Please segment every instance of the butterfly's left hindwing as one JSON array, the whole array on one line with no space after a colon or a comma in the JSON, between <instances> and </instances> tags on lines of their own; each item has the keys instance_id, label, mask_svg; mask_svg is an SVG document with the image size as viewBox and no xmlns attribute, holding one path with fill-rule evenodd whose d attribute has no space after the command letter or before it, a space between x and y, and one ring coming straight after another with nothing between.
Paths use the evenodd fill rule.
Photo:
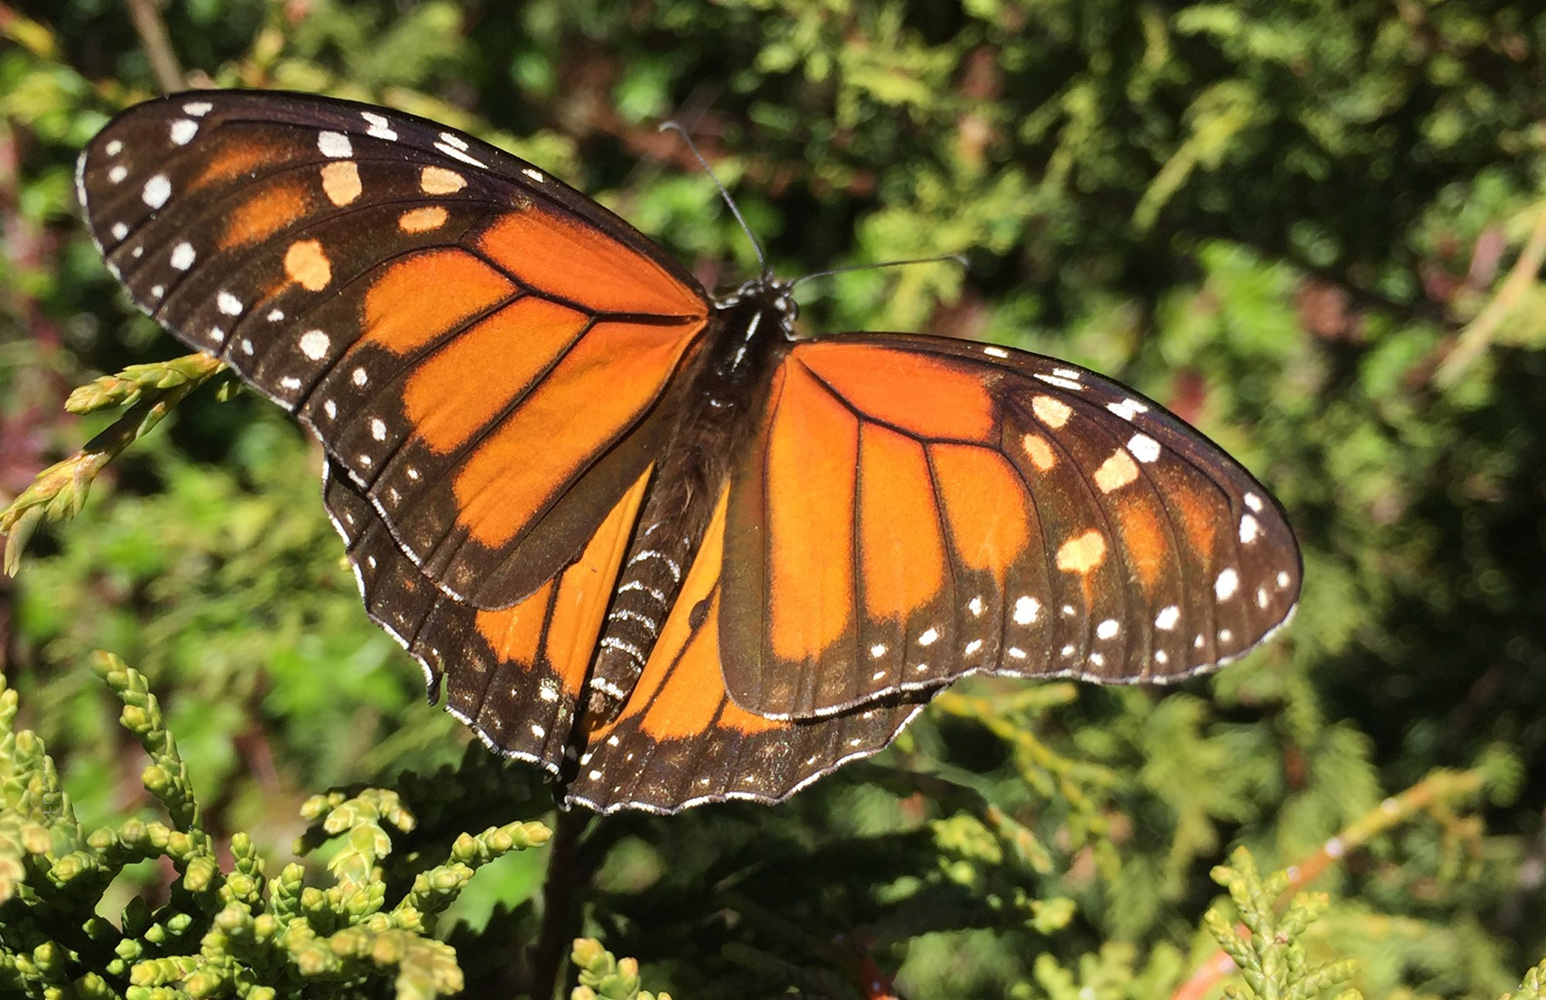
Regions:
<instances>
[{"instance_id":1,"label":"butterfly's left hindwing","mask_svg":"<svg viewBox=\"0 0 1546 1000\"><path fill-rule=\"evenodd\" d=\"M187 343L216 354L316 431L336 465L377 509L397 543L427 577L448 594L483 608L507 607L561 570L655 457L666 429L650 417L704 325L708 304L695 282L622 221L531 166L484 144L405 115L348 103L255 93L197 92L139 105L116 118L82 153L77 181L93 236L137 303Z\"/></svg>"}]
</instances>

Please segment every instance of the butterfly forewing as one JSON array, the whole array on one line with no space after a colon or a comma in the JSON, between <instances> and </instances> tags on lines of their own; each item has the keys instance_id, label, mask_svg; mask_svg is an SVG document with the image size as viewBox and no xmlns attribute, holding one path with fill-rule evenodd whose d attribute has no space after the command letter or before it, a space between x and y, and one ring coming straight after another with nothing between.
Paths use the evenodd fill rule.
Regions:
<instances>
[{"instance_id":1,"label":"butterfly forewing","mask_svg":"<svg viewBox=\"0 0 1546 1000\"><path fill-rule=\"evenodd\" d=\"M724 610L725 677L729 693L741 707L772 718L809 718L840 712L901 691L929 689L972 671L1032 676L1068 675L1109 682L1165 681L1193 674L1243 654L1284 622L1298 598L1301 565L1291 531L1268 493L1230 457L1147 399L1087 370L1032 354L903 335L855 335L796 344L775 374L757 447L741 463L732 492Z\"/></svg>"},{"instance_id":2,"label":"butterfly forewing","mask_svg":"<svg viewBox=\"0 0 1546 1000\"><path fill-rule=\"evenodd\" d=\"M443 590L483 608L507 607L562 569L648 464L665 430L648 419L703 326L708 305L696 283L626 224L521 160L413 117L339 102L219 92L184 95L138 106L115 119L82 154L78 186L92 232L138 304L188 343L220 355L252 383L315 429L335 462L379 511L403 551Z\"/></svg>"}]
</instances>

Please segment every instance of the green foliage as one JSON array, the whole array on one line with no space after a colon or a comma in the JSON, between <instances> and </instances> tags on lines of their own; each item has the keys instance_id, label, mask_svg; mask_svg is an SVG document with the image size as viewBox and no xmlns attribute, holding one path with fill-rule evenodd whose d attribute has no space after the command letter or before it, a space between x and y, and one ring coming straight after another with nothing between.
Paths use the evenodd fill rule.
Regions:
<instances>
[{"instance_id":1,"label":"green foliage","mask_svg":"<svg viewBox=\"0 0 1546 1000\"><path fill-rule=\"evenodd\" d=\"M232 833L225 845L231 861L223 863L159 705L142 676L111 655L99 654L92 667L123 704L120 722L149 756L140 778L172 822L132 819L86 834L40 740L31 731L14 729L17 694L0 686L0 982L23 996L80 995L129 1000L227 995L263 1000L285 997L353 996L374 982L390 982L399 1000L425 1000L462 991L463 977L452 948L429 936L437 915L453 902L478 865L546 843L550 831L539 823L517 823L457 837L446 861L415 873L411 889L390 906L379 862L394 849L388 827L409 832L416 820L395 791L367 789L351 796L336 792L307 801L302 814L337 847L326 864L334 883L322 889L304 884L305 868L292 862L265 884L265 862L246 833ZM163 857L177 873L165 904L153 909L136 896L120 915L101 914L96 902L129 865Z\"/></svg>"},{"instance_id":2,"label":"green foliage","mask_svg":"<svg viewBox=\"0 0 1546 1000\"><path fill-rule=\"evenodd\" d=\"M1280 915L1276 906L1292 882L1290 874L1282 871L1262 880L1248 851L1241 847L1231 855L1232 865L1214 867L1211 876L1228 890L1246 934L1240 933L1219 909L1210 909L1204 918L1209 930L1243 975L1245 989L1227 985L1224 995L1232 1000L1313 1000L1353 978L1356 963L1344 960L1311 967L1300 936L1330 907L1330 897L1324 893L1301 893L1294 896ZM1362 1000L1358 990L1351 989L1336 993L1337 1000Z\"/></svg>"},{"instance_id":3,"label":"green foliage","mask_svg":"<svg viewBox=\"0 0 1546 1000\"><path fill-rule=\"evenodd\" d=\"M423 994L449 986L451 947L468 993L542 994L576 933L641 959L643 980L683 995L863 996L876 982L909 997L1203 997L1224 978L1203 920L1216 892L1207 872L1236 845L1327 902L1302 928L1255 888L1257 917L1294 940L1243 942L1241 990L1314 991L1313 970L1355 960L1351 984L1366 997L1498 996L1546 952L1540 825L1546 794L1546 535L1546 315L1542 66L1546 21L1528 5L1239 0L1174 4L1088 0L845 3L840 0L434 2L189 0L131 5L165 30L136 29L130 4L64 0L0 9L0 475L14 583L0 586L6 736L0 845L0 938L35 994L121 995L139 964L167 996L205 984L242 995L306 962L387 989L403 969ZM317 452L281 414L248 394L195 390L208 377L124 301L73 214L73 155L118 107L158 92L167 76L194 85L292 87L387 103L476 133L533 160L631 218L713 284L734 285L753 263L748 244L660 119L684 121L787 276L877 260L964 252L971 262L863 271L801 286L807 330L917 329L998 340L1097 366L1174 408L1254 469L1284 502L1306 550L1305 601L1283 639L1217 676L1168 693L974 680L940 699L884 758L843 770L775 810L734 805L582 824L548 851L515 850L552 805L532 769L501 765L423 699L418 670L366 619L316 495ZM124 707L80 666L99 647L134 661L145 681L109 669L154 760L143 784L111 719ZM618 988L637 989L636 971L594 949L574 962ZM263 886L297 839L332 868L292 869ZM311 938L264 938L282 923ZM206 938L235 964L203 959ZM94 938L143 948L125 958Z\"/></svg>"}]
</instances>

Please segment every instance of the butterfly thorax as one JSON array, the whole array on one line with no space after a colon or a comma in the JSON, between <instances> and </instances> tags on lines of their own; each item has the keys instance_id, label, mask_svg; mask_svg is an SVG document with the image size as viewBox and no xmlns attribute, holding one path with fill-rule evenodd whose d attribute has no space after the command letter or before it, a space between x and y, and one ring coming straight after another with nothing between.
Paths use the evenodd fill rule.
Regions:
<instances>
[{"instance_id":1,"label":"butterfly thorax","mask_svg":"<svg viewBox=\"0 0 1546 1000\"><path fill-rule=\"evenodd\" d=\"M728 479L735 459L755 434L758 414L751 409L765 401L764 385L791 341L796 309L789 284L764 275L716 299L700 349L683 363L687 370L678 390L658 404L674 412L672 432L660 465L654 471L604 625L589 681L589 697L581 718L595 726L616 715L648 660Z\"/></svg>"}]
</instances>

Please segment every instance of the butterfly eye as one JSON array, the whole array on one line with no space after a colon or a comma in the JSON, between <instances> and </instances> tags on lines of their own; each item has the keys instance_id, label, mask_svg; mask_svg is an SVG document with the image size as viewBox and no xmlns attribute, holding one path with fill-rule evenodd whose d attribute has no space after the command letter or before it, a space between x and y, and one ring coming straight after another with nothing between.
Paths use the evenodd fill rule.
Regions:
<instances>
[{"instance_id":1,"label":"butterfly eye","mask_svg":"<svg viewBox=\"0 0 1546 1000\"><path fill-rule=\"evenodd\" d=\"M793 284L762 276L717 299L636 229L542 170L469 136L400 112L303 95L231 91L176 95L124 111L82 152L77 181L88 224L109 267L141 307L187 344L216 356L299 420L326 450L325 504L347 546L369 615L422 663L431 692L497 751L549 770L562 798L602 811L633 808L664 812L731 797L776 802L847 761L880 751L940 689L972 672L1127 683L1178 680L1241 656L1286 623L1300 594L1300 554L1280 507L1236 461L1157 404L1093 372L1035 354L932 337L864 333L793 340Z\"/></svg>"}]
</instances>

